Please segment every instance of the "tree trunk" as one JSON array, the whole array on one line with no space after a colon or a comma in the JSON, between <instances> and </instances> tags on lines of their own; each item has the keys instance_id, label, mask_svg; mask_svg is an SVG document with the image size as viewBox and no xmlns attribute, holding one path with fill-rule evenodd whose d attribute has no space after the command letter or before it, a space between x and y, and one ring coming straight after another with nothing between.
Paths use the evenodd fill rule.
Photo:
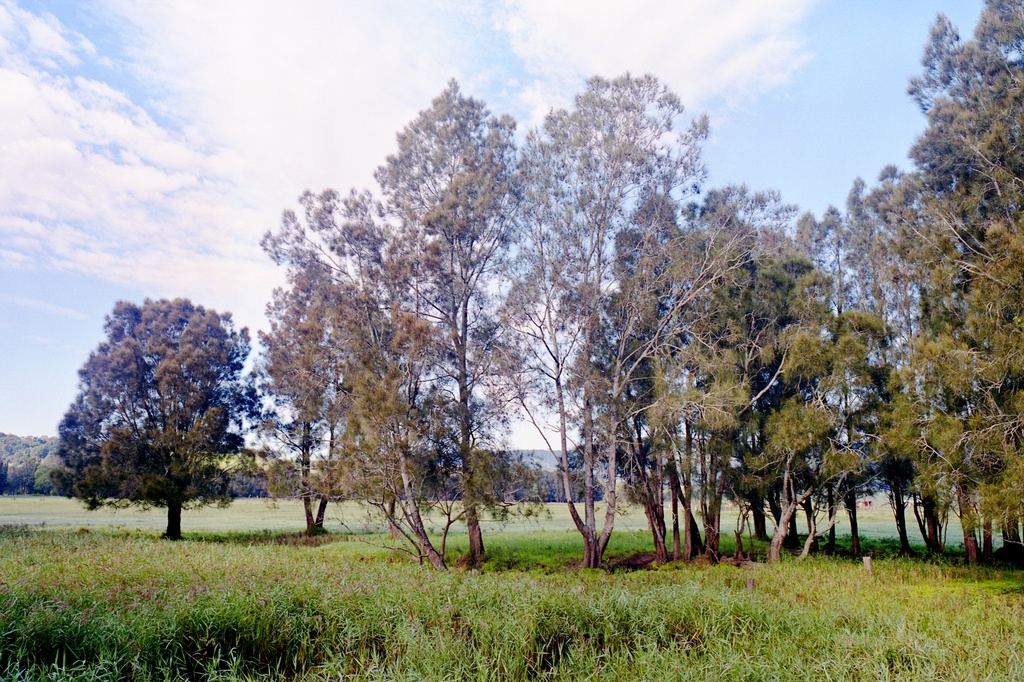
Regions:
<instances>
[{"instance_id":1,"label":"tree trunk","mask_svg":"<svg viewBox=\"0 0 1024 682\"><path fill-rule=\"evenodd\" d=\"M805 514L808 532L805 549L808 552L817 552L819 548L818 545L818 539L816 535L816 522L814 514L813 504L809 496L802 503Z\"/></svg>"},{"instance_id":2,"label":"tree trunk","mask_svg":"<svg viewBox=\"0 0 1024 682\"><path fill-rule=\"evenodd\" d=\"M668 552L666 544L665 531L664 527L659 528L657 521L647 509L650 505L645 505L645 514L648 518L649 528L651 532L655 551L655 562L662 565L668 561Z\"/></svg>"},{"instance_id":3,"label":"tree trunk","mask_svg":"<svg viewBox=\"0 0 1024 682\"><path fill-rule=\"evenodd\" d=\"M684 527L683 560L689 562L698 554L703 552L699 529L692 512L692 481L693 441L691 426L688 421L684 421L684 427L686 431L685 451L686 461L686 467L682 477L682 483L685 529Z\"/></svg>"},{"instance_id":4,"label":"tree trunk","mask_svg":"<svg viewBox=\"0 0 1024 682\"><path fill-rule=\"evenodd\" d=\"M796 509L788 517L788 532L787 532L784 545L786 549L795 550L801 547L799 538L799 534L797 520ZM785 507L783 507L783 514L785 517Z\"/></svg>"},{"instance_id":5,"label":"tree trunk","mask_svg":"<svg viewBox=\"0 0 1024 682\"><path fill-rule=\"evenodd\" d=\"M780 522L776 527L775 532L772 538L769 550L769 562L778 562L781 558L781 551L788 535L791 534L786 530L791 526L790 521L795 517L798 505L798 501L792 503L788 503L781 507L781 515Z\"/></svg>"},{"instance_id":6,"label":"tree trunk","mask_svg":"<svg viewBox=\"0 0 1024 682\"><path fill-rule=\"evenodd\" d=\"M477 513L477 508L475 505L467 506L466 513L467 531L469 542L469 562L471 566L480 566L484 552L484 548L480 523Z\"/></svg>"},{"instance_id":7,"label":"tree trunk","mask_svg":"<svg viewBox=\"0 0 1024 682\"><path fill-rule=\"evenodd\" d=\"M795 531L795 518L797 509L811 494L811 490L806 491L798 497L790 477L790 463L787 461L784 473L782 487L781 512L769 550L769 562L778 562L781 558L781 551L788 535Z\"/></svg>"},{"instance_id":8,"label":"tree trunk","mask_svg":"<svg viewBox=\"0 0 1024 682\"><path fill-rule=\"evenodd\" d=\"M327 506L328 506L328 499L322 496L319 499L315 521L315 527L319 530L323 530Z\"/></svg>"},{"instance_id":9,"label":"tree trunk","mask_svg":"<svg viewBox=\"0 0 1024 682\"><path fill-rule=\"evenodd\" d=\"M567 419L564 397L564 391L560 379L556 376L554 383L559 420L560 470L565 498L570 516L584 541L584 556L582 566L588 566L591 560L590 555L597 544L589 533L586 522L579 514L575 504L572 486L569 473L568 450Z\"/></svg>"},{"instance_id":10,"label":"tree trunk","mask_svg":"<svg viewBox=\"0 0 1024 682\"><path fill-rule=\"evenodd\" d=\"M394 497L391 497L387 503L387 515L389 534L389 539L396 540L401 538L401 534L400 530L393 520L394 518L396 507L396 501Z\"/></svg>"},{"instance_id":11,"label":"tree trunk","mask_svg":"<svg viewBox=\"0 0 1024 682\"><path fill-rule=\"evenodd\" d=\"M617 443L615 437L609 437L609 442L607 446L607 483L604 496L604 501L606 506L604 523L597 547L596 568L601 565L603 554L606 549L615 525L615 516L617 505ZM618 423L610 418L610 426L609 433L614 434L617 430Z\"/></svg>"},{"instance_id":12,"label":"tree trunk","mask_svg":"<svg viewBox=\"0 0 1024 682\"><path fill-rule=\"evenodd\" d=\"M688 539L692 552L691 558L705 553L705 546L700 533L700 527L695 518L691 510L687 510L686 514L689 520L688 527L689 526Z\"/></svg>"},{"instance_id":13,"label":"tree trunk","mask_svg":"<svg viewBox=\"0 0 1024 682\"><path fill-rule=\"evenodd\" d=\"M979 559L978 542L975 534L976 528L976 521L972 504L969 496L962 486L957 485L957 498L964 541L965 558L970 566L977 565Z\"/></svg>"},{"instance_id":14,"label":"tree trunk","mask_svg":"<svg viewBox=\"0 0 1024 682\"><path fill-rule=\"evenodd\" d=\"M315 520L312 505L311 497L304 491L301 496L306 526L306 533L314 533Z\"/></svg>"},{"instance_id":15,"label":"tree trunk","mask_svg":"<svg viewBox=\"0 0 1024 682\"><path fill-rule=\"evenodd\" d=\"M181 529L181 522L182 506L180 502L172 502L167 505L168 515L168 519L167 528L165 533L165 537L170 540L180 540L182 536Z\"/></svg>"},{"instance_id":16,"label":"tree trunk","mask_svg":"<svg viewBox=\"0 0 1024 682\"><path fill-rule=\"evenodd\" d=\"M993 541L992 532L993 526L991 518L985 518L983 522L982 531L982 556L986 563L991 563L993 559Z\"/></svg>"},{"instance_id":17,"label":"tree trunk","mask_svg":"<svg viewBox=\"0 0 1024 682\"><path fill-rule=\"evenodd\" d=\"M666 544L666 529L664 517L664 506L662 500L656 499L655 484L649 481L645 481L645 490L644 511L652 537L655 550L657 564L665 564L668 560L668 552Z\"/></svg>"},{"instance_id":18,"label":"tree trunk","mask_svg":"<svg viewBox=\"0 0 1024 682\"><path fill-rule=\"evenodd\" d=\"M828 517L831 522L835 518L836 514L836 509L835 490L833 485L829 485L827 489L827 495ZM836 547L836 530L834 522L829 529L828 540L824 552L825 556L834 556Z\"/></svg>"},{"instance_id":19,"label":"tree trunk","mask_svg":"<svg viewBox=\"0 0 1024 682\"><path fill-rule=\"evenodd\" d=\"M763 507L764 500L759 496L751 496L751 512L753 519L753 527L755 538L759 541L768 542L770 539L767 533L766 518Z\"/></svg>"},{"instance_id":20,"label":"tree trunk","mask_svg":"<svg viewBox=\"0 0 1024 682\"><path fill-rule=\"evenodd\" d=\"M663 494L664 488L663 473L665 469L660 453L652 443L645 449L643 438L642 416L636 415L633 420L629 448L629 465L634 483L642 485L644 513L651 533L655 551L655 562L662 565L668 561L667 532Z\"/></svg>"},{"instance_id":21,"label":"tree trunk","mask_svg":"<svg viewBox=\"0 0 1024 682\"><path fill-rule=\"evenodd\" d=\"M306 525L306 532L312 534L315 530L315 520L312 508L313 493L311 483L311 455L312 443L311 426L309 422L302 422L302 434L300 446L300 496L302 501Z\"/></svg>"},{"instance_id":22,"label":"tree trunk","mask_svg":"<svg viewBox=\"0 0 1024 682\"><path fill-rule=\"evenodd\" d=\"M905 556L912 556L913 554L909 541L906 517L906 502L900 490L899 495L892 498L893 509L900 542L900 555Z\"/></svg>"},{"instance_id":23,"label":"tree trunk","mask_svg":"<svg viewBox=\"0 0 1024 682\"><path fill-rule=\"evenodd\" d=\"M927 526L927 537L930 550L937 554L941 554L944 550L941 529L941 524L939 520L937 506L938 506L932 498L926 498L924 506L924 510Z\"/></svg>"},{"instance_id":24,"label":"tree trunk","mask_svg":"<svg viewBox=\"0 0 1024 682\"><path fill-rule=\"evenodd\" d=\"M583 533L584 547L583 568L599 568L600 562L596 530L595 484L594 476L595 466L595 441L593 411L589 382L585 382L583 393L583 433L584 527Z\"/></svg>"},{"instance_id":25,"label":"tree trunk","mask_svg":"<svg viewBox=\"0 0 1024 682\"><path fill-rule=\"evenodd\" d=\"M720 554L721 505L724 494L725 478L722 468L722 459L717 452L712 451L708 458L709 462L708 483L709 495L706 503L707 513L705 519L705 556L713 562L718 562Z\"/></svg>"},{"instance_id":26,"label":"tree trunk","mask_svg":"<svg viewBox=\"0 0 1024 682\"><path fill-rule=\"evenodd\" d=\"M979 556L977 537L973 534L973 531L969 533L965 530L964 541L965 557L969 565L974 566L978 564Z\"/></svg>"},{"instance_id":27,"label":"tree trunk","mask_svg":"<svg viewBox=\"0 0 1024 682\"><path fill-rule=\"evenodd\" d=\"M767 502L775 524L777 526L781 523L782 509L780 499L781 495L776 491L770 491L767 497Z\"/></svg>"},{"instance_id":28,"label":"tree trunk","mask_svg":"<svg viewBox=\"0 0 1024 682\"><path fill-rule=\"evenodd\" d=\"M911 496L913 507L914 516L917 523L919 532L926 544L926 549L930 554L932 551L928 539L928 535L925 520L922 514L920 499L920 495L917 493L912 493Z\"/></svg>"},{"instance_id":29,"label":"tree trunk","mask_svg":"<svg viewBox=\"0 0 1024 682\"><path fill-rule=\"evenodd\" d=\"M943 549L939 530L940 526L937 513L937 506L933 497L922 494L915 494L913 499L915 516L917 520L921 534L924 539L927 550L930 554L941 554Z\"/></svg>"},{"instance_id":30,"label":"tree trunk","mask_svg":"<svg viewBox=\"0 0 1024 682\"><path fill-rule=\"evenodd\" d=\"M426 557L435 570L447 570L443 556L433 546L427 534L416 500L412 478L408 471L407 455L403 453L400 457L400 471L408 514L411 529L420 557Z\"/></svg>"},{"instance_id":31,"label":"tree trunk","mask_svg":"<svg viewBox=\"0 0 1024 682\"><path fill-rule=\"evenodd\" d=\"M850 522L851 542L851 552L854 557L860 557L862 553L859 536L859 527L857 513L857 497L855 492L851 490L844 497L844 504L847 510L848 516Z\"/></svg>"},{"instance_id":32,"label":"tree trunk","mask_svg":"<svg viewBox=\"0 0 1024 682\"><path fill-rule=\"evenodd\" d=\"M674 453L669 456L669 471L671 498L672 530L673 538L673 561L679 561L682 557L682 553L679 520L679 498L681 494L679 476Z\"/></svg>"}]
</instances>

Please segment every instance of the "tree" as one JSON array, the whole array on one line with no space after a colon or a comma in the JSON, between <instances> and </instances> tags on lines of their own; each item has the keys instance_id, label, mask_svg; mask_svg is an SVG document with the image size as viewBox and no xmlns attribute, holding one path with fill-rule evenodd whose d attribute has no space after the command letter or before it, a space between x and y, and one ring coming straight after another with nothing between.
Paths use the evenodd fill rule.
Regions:
<instances>
[{"instance_id":1,"label":"tree","mask_svg":"<svg viewBox=\"0 0 1024 682\"><path fill-rule=\"evenodd\" d=\"M284 333L276 346L283 355L279 367L289 375L283 396L299 420L323 417L324 404L340 408L335 436L338 452L334 484L337 491L367 504L386 521L397 544L388 545L444 571L444 541L451 526L463 517L455 508L463 499L450 417L437 375L443 354L438 329L419 314L423 270L416 266L422 255L416 242L379 219L381 208L367 191L343 197L331 189L317 195L307 192L300 199L305 219L285 210L279 231L266 233L262 246L276 263L287 267L292 290L276 294L277 301L310 299L331 307L324 311L332 332L324 336L323 319L308 319L311 335ZM332 381L341 379L341 393L325 394L318 388L325 360L333 359ZM428 534L427 512L440 510L446 520L439 548ZM297 403L291 394L313 396L311 403ZM298 455L313 445L303 442L299 431ZM343 397L342 402L323 402L324 395ZM275 363L273 349L264 362Z\"/></svg>"},{"instance_id":2,"label":"tree","mask_svg":"<svg viewBox=\"0 0 1024 682\"><path fill-rule=\"evenodd\" d=\"M1020 1L988 0L971 41L962 41L955 28L940 14L923 55L924 72L911 82L910 93L928 118L928 127L910 152L920 172L925 229L919 234L929 248L928 294L923 299L923 331L913 365L915 414L919 424L921 448L953 494L960 518L968 562L990 557L994 521L1012 536L1019 536L1020 520L1016 507L990 503L1008 498L995 492L1015 483L1016 464L1024 454L1024 322L1024 280L1019 276L1024 266L1024 237L1020 208L1024 199L1024 139L1019 116L1024 95L1024 13Z\"/></svg>"},{"instance_id":3,"label":"tree","mask_svg":"<svg viewBox=\"0 0 1024 682\"><path fill-rule=\"evenodd\" d=\"M523 384L533 390L537 404L547 404L557 421L561 472L570 514L584 541L584 567L598 567L614 527L620 450L630 442L638 418L651 402L637 399L650 378L650 363L684 322L684 311L695 308L704 291L738 263L729 232L684 229L679 222L681 201L697 189L703 177L699 145L708 132L706 118L698 118L687 132L672 134L683 105L651 75L637 78L627 75L612 81L592 77L572 109L550 112L542 129L529 134L522 157L527 189L507 319L523 340ZM580 453L583 514L576 508L569 463L570 449ZM606 508L603 526L598 534L595 501L598 484L603 486ZM574 421L580 435L575 449L568 446ZM533 409L530 416L540 428L540 419Z\"/></svg>"},{"instance_id":4,"label":"tree","mask_svg":"<svg viewBox=\"0 0 1024 682\"><path fill-rule=\"evenodd\" d=\"M260 432L267 446L262 451L274 459L267 472L275 491L298 496L302 502L308 533L322 529L328 502L340 495L340 466L338 448L344 431L351 402L351 378L358 351L353 345L351 324L346 317L350 301L338 297L338 288L327 285L317 269L294 269L289 272L291 289L276 289L267 310L269 329L259 335L265 351L256 369L263 393L270 403L261 422ZM300 200L308 206L313 204L314 198L306 193Z\"/></svg>"},{"instance_id":5,"label":"tree","mask_svg":"<svg viewBox=\"0 0 1024 682\"><path fill-rule=\"evenodd\" d=\"M167 539L181 538L181 511L186 508L229 501L230 468L239 461L246 421L254 406L254 392L242 369L251 349L246 328L236 332L230 314L220 314L181 298L144 301L142 305L119 301L105 321L106 338L89 357L79 373L79 393L59 425L61 467L53 473L59 492L84 501L89 509L134 505L164 507L168 510Z\"/></svg>"},{"instance_id":6,"label":"tree","mask_svg":"<svg viewBox=\"0 0 1024 682\"><path fill-rule=\"evenodd\" d=\"M515 166L514 122L509 116L492 117L483 102L462 95L454 79L438 97L397 135L398 149L374 174L383 192L385 213L397 221L404 238L413 245L417 256L408 264L422 275L415 291L417 314L437 328L444 355L437 366L438 378L444 382L457 428L456 437L471 564L478 565L484 549L479 517L483 506L494 501L489 494L490 453L494 452L493 435L504 414L502 401L489 400L484 389L493 384L496 370L495 351L501 336L495 318L496 276L508 249L519 192Z\"/></svg>"},{"instance_id":7,"label":"tree","mask_svg":"<svg viewBox=\"0 0 1024 682\"><path fill-rule=\"evenodd\" d=\"M692 485L704 524L704 551L709 559L718 561L722 503L727 490L753 513L756 532L764 536L764 500L769 491L760 477L751 475L743 464L762 450L764 442L764 417L780 404L779 381L786 355L783 330L795 321L789 305L796 278L810 266L785 251L792 250L782 235L794 212L774 193L754 193L741 186L724 188L706 193L702 204L690 207L691 218L711 235L734 235L736 265L715 286L706 288L700 305L689 313L664 362L669 385L676 395L678 432L684 434L686 446L678 450L683 482L684 507L689 507ZM694 527L694 541L686 537L686 559L700 541Z\"/></svg>"}]
</instances>

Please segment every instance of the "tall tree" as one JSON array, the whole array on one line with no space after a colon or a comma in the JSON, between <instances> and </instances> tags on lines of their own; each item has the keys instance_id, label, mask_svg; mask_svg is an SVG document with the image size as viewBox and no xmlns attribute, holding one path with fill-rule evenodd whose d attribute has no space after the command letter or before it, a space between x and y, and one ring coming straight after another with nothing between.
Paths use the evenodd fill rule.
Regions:
<instances>
[{"instance_id":1,"label":"tall tree","mask_svg":"<svg viewBox=\"0 0 1024 682\"><path fill-rule=\"evenodd\" d=\"M445 354L437 367L438 376L446 383L457 428L457 448L460 466L471 563L479 564L484 549L480 523L481 506L492 502L487 474L495 444L493 438L504 408L500 401L489 400L484 389L495 380L495 349L501 335L495 319L496 276L508 250L514 210L519 198L516 173L515 123L509 116L492 117L483 102L463 96L454 79L440 96L397 135L398 149L374 174L383 192L385 210L420 255L410 265L421 275L415 292L417 313L436 327Z\"/></svg>"},{"instance_id":2,"label":"tall tree","mask_svg":"<svg viewBox=\"0 0 1024 682\"><path fill-rule=\"evenodd\" d=\"M556 110L526 140L523 163L528 187L510 307L510 321L527 342L527 368L540 395L548 398L556 413L562 473L570 514L584 541L583 566L598 567L615 525L619 449L632 440L638 418L652 403L640 395L648 390L651 362L685 322L685 311L694 309L704 292L740 263L744 251L735 245L736 236L719 225L708 231L680 224L681 200L696 190L703 176L699 146L707 133L707 119L699 118L688 131L671 136L683 109L677 98L650 76L637 78L627 75L613 81L593 77L570 111ZM582 515L573 501L569 438L579 434L575 448L581 460ZM602 529L598 532L595 501L598 485L603 486L606 509ZM603 471L606 477L600 485L596 477Z\"/></svg>"},{"instance_id":3,"label":"tall tree","mask_svg":"<svg viewBox=\"0 0 1024 682\"><path fill-rule=\"evenodd\" d=\"M294 466L269 468L274 479L283 479L285 494L297 494L302 501L307 529L310 533L322 529L328 502L339 495L339 442L344 431L351 400L351 376L357 350L350 337L352 327L343 316L348 302L337 299L337 289L325 286L322 280L310 280L310 273L295 270L289 274L293 285L289 290L277 289L267 309L269 329L259 334L264 353L256 368L262 389L270 401L259 430L268 446L263 450L275 458L285 454Z\"/></svg>"},{"instance_id":4,"label":"tall tree","mask_svg":"<svg viewBox=\"0 0 1024 682\"><path fill-rule=\"evenodd\" d=\"M79 393L59 426L61 468L53 476L61 493L81 499L90 507L135 505L165 507L168 511L167 538L181 538L181 512L185 508L229 501L229 465L242 447L246 419L254 405L254 393L242 370L250 349L247 330L235 331L230 314L220 314L184 299L147 301L140 305L120 301L105 322L106 340L94 350L80 371Z\"/></svg>"},{"instance_id":5,"label":"tall tree","mask_svg":"<svg viewBox=\"0 0 1024 682\"><path fill-rule=\"evenodd\" d=\"M1018 534L1020 521L1015 512L1005 514L984 502L983 491L1001 488L1020 457L1024 432L1024 333L1024 280L1019 276L1024 264L1024 241L1019 208L1024 197L1024 148L1019 116L1024 89L1024 6L1017 0L988 0L971 41L962 41L954 27L941 14L934 26L923 57L924 72L911 83L910 93L928 117L928 127L911 151L921 174L928 231L922 234L934 253L924 336L918 363L917 413L923 425L923 445L941 467L957 503L968 561L978 562L980 552L990 553L993 521Z\"/></svg>"}]
</instances>

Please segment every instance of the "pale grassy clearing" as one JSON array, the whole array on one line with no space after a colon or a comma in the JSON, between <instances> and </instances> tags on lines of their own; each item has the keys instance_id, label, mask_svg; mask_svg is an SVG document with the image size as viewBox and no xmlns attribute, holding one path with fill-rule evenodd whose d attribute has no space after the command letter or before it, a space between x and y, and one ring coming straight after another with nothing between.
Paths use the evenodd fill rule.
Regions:
<instances>
[{"instance_id":1,"label":"pale grassy clearing","mask_svg":"<svg viewBox=\"0 0 1024 682\"><path fill-rule=\"evenodd\" d=\"M160 532L166 528L166 511L158 508L144 510L139 508L87 510L77 501L55 496L20 496L0 495L0 525L22 525L51 528L104 528ZM236 500L226 507L207 507L183 511L182 532L300 532L305 528L301 502L293 499L268 500L245 498ZM504 520L486 519L483 528L489 534L572 531L573 526L565 504L542 504L529 515L514 513ZM353 501L330 505L325 523L326 529L336 532L376 532L382 529L364 506ZM875 498L872 505L858 510L861 538L888 539L897 537L891 510L883 498ZM640 507L627 507L616 518L616 530L624 534L647 535L647 522ZM723 513L722 528L723 536L731 538L737 522L736 510L727 506ZM909 513L910 542L924 544ZM844 511L837 526L837 534L842 535L850 532ZM952 547L957 544L958 528L954 517L949 535ZM464 531L464 526L457 524L452 531L457 534ZM439 529L438 518L432 520L432 530ZM603 520L603 507L599 505L599 518ZM670 511L666 506L666 518L670 520ZM800 530L805 533L801 515Z\"/></svg>"}]
</instances>

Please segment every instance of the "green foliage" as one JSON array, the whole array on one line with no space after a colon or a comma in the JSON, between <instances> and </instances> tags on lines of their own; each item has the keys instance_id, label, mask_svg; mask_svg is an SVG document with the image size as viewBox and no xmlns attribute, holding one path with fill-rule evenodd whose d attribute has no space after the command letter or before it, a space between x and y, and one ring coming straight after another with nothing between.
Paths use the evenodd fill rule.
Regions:
<instances>
[{"instance_id":1,"label":"green foliage","mask_svg":"<svg viewBox=\"0 0 1024 682\"><path fill-rule=\"evenodd\" d=\"M50 494L52 487L48 474L54 467L56 451L59 443L58 438L46 437L24 437L0 433L0 494L26 494L35 493Z\"/></svg>"},{"instance_id":2,"label":"green foliage","mask_svg":"<svg viewBox=\"0 0 1024 682\"><path fill-rule=\"evenodd\" d=\"M20 531L0 534L0 608L6 625L0 632L0 675L5 679L298 679L482 679L486 680L577 679L714 679L961 680L984 670L988 679L1012 679L1024 673L1020 594L1024 585L1019 575L902 561L877 561L873 576L857 564L823 559L758 568L668 566L663 570L626 573L585 570L505 571L486 565L483 572L424 573L410 563L365 554L365 545L343 541L319 546L244 545L215 542L161 543L150 537ZM563 533L532 550L548 556L573 554ZM745 590L748 576L756 580L753 594Z\"/></svg>"},{"instance_id":3,"label":"green foliage","mask_svg":"<svg viewBox=\"0 0 1024 682\"><path fill-rule=\"evenodd\" d=\"M79 394L61 422L59 455L63 463L53 474L59 491L82 500L92 509L104 505L152 505L168 508L168 537L180 537L180 512L183 507L229 501L229 462L241 447L243 430L253 399L242 370L250 349L247 330L235 331L230 314L220 315L184 299L145 301L141 306L120 301L105 321L106 340L92 353L80 372Z\"/></svg>"},{"instance_id":4,"label":"green foliage","mask_svg":"<svg viewBox=\"0 0 1024 682\"><path fill-rule=\"evenodd\" d=\"M0 433L0 461L6 462L10 464L18 464L30 458L41 460L51 454L56 452L58 445L58 439L53 437L36 437L32 436L24 437L8 434Z\"/></svg>"}]
</instances>

